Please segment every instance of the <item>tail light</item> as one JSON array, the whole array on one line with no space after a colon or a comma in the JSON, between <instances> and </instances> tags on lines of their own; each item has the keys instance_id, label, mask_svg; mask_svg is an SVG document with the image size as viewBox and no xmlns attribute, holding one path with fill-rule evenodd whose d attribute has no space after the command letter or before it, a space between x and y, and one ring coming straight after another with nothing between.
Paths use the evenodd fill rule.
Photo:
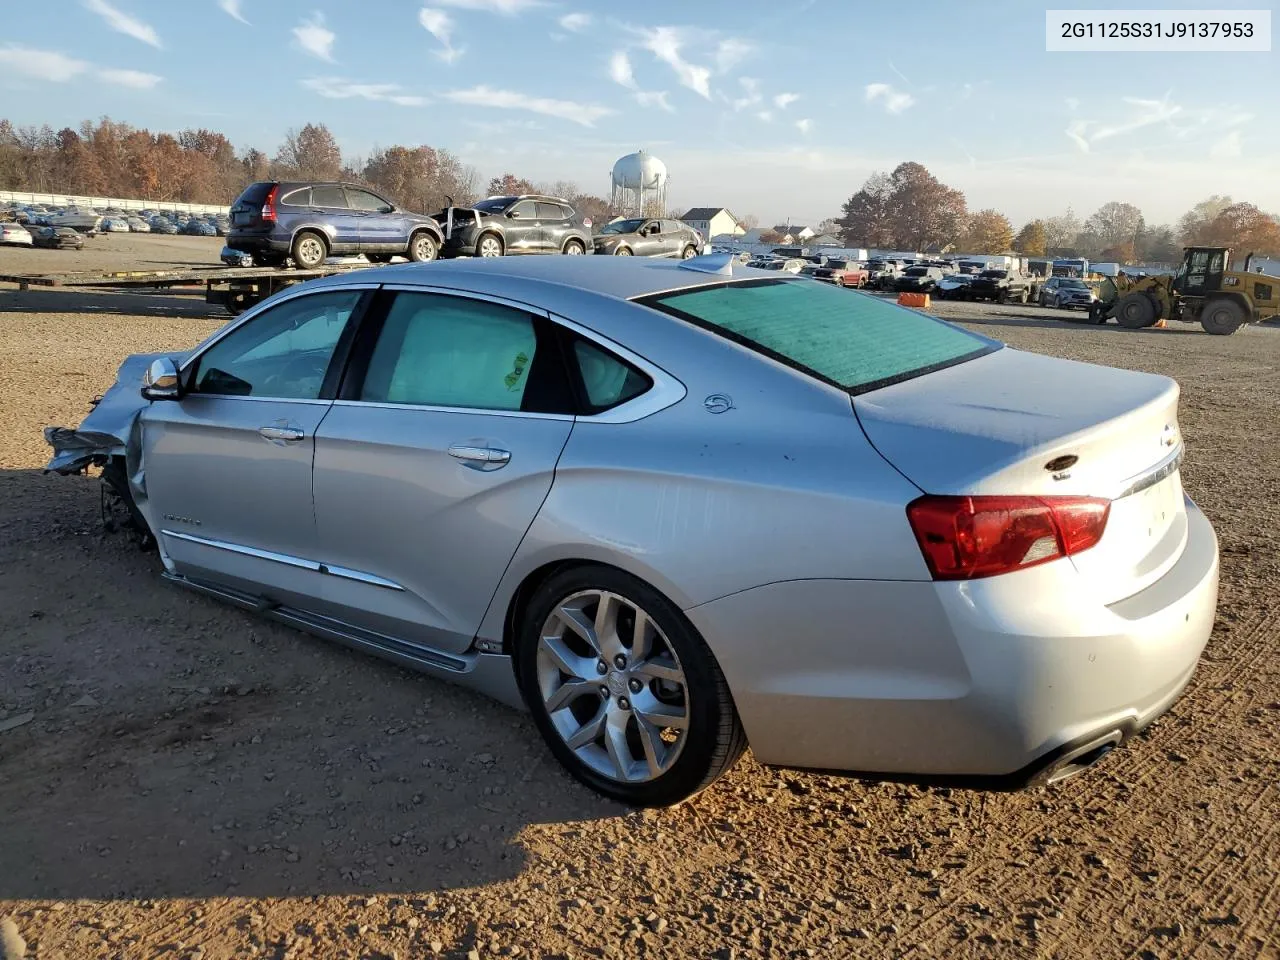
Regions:
<instances>
[{"instance_id":1,"label":"tail light","mask_svg":"<svg viewBox=\"0 0 1280 960\"><path fill-rule=\"evenodd\" d=\"M958 580L982 578L1011 572L1082 552L1099 543L1109 518L1110 500L1095 498L1063 496L941 496L925 495L907 505L908 519L934 580Z\"/></svg>"},{"instance_id":2,"label":"tail light","mask_svg":"<svg viewBox=\"0 0 1280 960\"><path fill-rule=\"evenodd\" d=\"M264 199L263 205L261 209L261 220L268 222L276 222L277 218L275 203L279 188L279 185L273 185Z\"/></svg>"}]
</instances>

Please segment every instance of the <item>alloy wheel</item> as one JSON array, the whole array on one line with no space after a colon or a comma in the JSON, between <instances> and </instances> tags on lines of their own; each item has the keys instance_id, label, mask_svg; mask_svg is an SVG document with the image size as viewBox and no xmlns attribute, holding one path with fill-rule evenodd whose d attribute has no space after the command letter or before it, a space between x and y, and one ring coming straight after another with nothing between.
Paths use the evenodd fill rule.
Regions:
<instances>
[{"instance_id":1,"label":"alloy wheel","mask_svg":"<svg viewBox=\"0 0 1280 960\"><path fill-rule=\"evenodd\" d=\"M664 775L678 759L687 739L690 711L688 683L674 647L647 612L624 596L604 590L592 589L571 594L558 604L544 622L537 643L536 674L539 694L555 732L584 765L605 778L624 784L646 783Z\"/></svg>"},{"instance_id":2,"label":"alloy wheel","mask_svg":"<svg viewBox=\"0 0 1280 960\"><path fill-rule=\"evenodd\" d=\"M300 240L297 247L299 258L303 264L308 266L320 263L324 260L325 250L321 241L313 237L307 236Z\"/></svg>"},{"instance_id":3,"label":"alloy wheel","mask_svg":"<svg viewBox=\"0 0 1280 960\"><path fill-rule=\"evenodd\" d=\"M497 257L502 255L502 248L501 244L496 237L489 235L483 238L480 242L478 253L482 257Z\"/></svg>"}]
</instances>

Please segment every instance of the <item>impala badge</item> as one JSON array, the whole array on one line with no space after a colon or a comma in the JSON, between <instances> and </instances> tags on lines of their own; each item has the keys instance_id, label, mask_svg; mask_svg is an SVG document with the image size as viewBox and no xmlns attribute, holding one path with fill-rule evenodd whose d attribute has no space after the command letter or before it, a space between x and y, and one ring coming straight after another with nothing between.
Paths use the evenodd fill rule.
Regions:
<instances>
[{"instance_id":1,"label":"impala badge","mask_svg":"<svg viewBox=\"0 0 1280 960\"><path fill-rule=\"evenodd\" d=\"M709 412L713 414L721 414L735 408L731 397L721 394L712 394L704 399L704 408Z\"/></svg>"}]
</instances>

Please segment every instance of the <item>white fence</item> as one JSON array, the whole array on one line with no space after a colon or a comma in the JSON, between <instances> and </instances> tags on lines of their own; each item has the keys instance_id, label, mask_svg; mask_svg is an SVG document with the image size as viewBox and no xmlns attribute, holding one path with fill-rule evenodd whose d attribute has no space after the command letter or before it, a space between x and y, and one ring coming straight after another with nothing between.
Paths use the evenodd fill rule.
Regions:
<instances>
[{"instance_id":1,"label":"white fence","mask_svg":"<svg viewBox=\"0 0 1280 960\"><path fill-rule=\"evenodd\" d=\"M56 207L72 206L93 208L100 210L110 207L126 210L151 210L200 214L213 213L227 213L229 208L225 206L182 203L171 201L144 200L22 192L18 191L0 191L0 204L39 204Z\"/></svg>"}]
</instances>

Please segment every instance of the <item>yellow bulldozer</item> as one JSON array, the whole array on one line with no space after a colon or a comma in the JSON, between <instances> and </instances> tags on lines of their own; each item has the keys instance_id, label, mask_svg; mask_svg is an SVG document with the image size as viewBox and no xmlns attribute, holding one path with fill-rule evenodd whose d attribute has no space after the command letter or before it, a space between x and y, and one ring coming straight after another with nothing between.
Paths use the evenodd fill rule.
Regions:
<instances>
[{"instance_id":1,"label":"yellow bulldozer","mask_svg":"<svg viewBox=\"0 0 1280 960\"><path fill-rule=\"evenodd\" d=\"M1105 282L1089 315L1098 324L1114 317L1119 325L1131 329L1150 327L1162 320L1200 323L1205 332L1215 335L1230 335L1243 326L1280 315L1280 278L1248 272L1253 253L1245 258L1242 271L1231 270L1231 249L1222 247L1186 247L1181 265L1175 273L1129 278L1122 273L1114 280Z\"/></svg>"}]
</instances>

